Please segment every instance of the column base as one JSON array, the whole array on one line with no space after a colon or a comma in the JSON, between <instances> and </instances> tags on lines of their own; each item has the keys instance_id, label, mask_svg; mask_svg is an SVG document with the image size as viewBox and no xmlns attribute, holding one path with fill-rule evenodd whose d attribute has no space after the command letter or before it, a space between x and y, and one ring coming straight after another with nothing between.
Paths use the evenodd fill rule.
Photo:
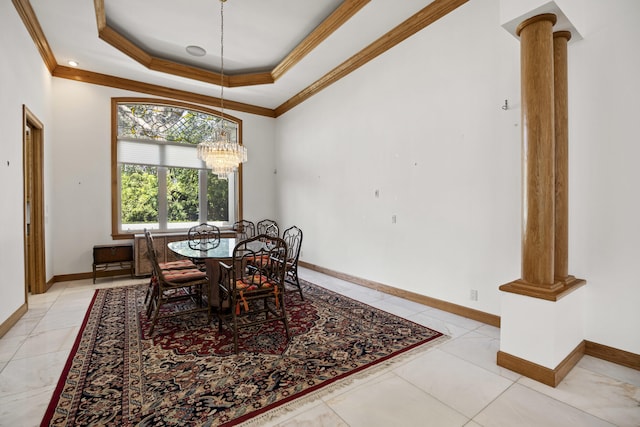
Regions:
<instances>
[{"instance_id":1,"label":"column base","mask_svg":"<svg viewBox=\"0 0 640 427\"><path fill-rule=\"evenodd\" d=\"M498 352L496 361L497 365L518 373L534 380L555 388L570 371L579 361L585 353L586 342L583 341L559 364L554 369L548 368L501 351Z\"/></svg>"},{"instance_id":2,"label":"column base","mask_svg":"<svg viewBox=\"0 0 640 427\"><path fill-rule=\"evenodd\" d=\"M586 284L586 280L576 278L573 276L568 276L564 278L556 278L556 280L552 285L542 284L535 284L519 279L500 286L499 289L503 291L551 301L556 301L582 286Z\"/></svg>"},{"instance_id":3,"label":"column base","mask_svg":"<svg viewBox=\"0 0 640 427\"><path fill-rule=\"evenodd\" d=\"M546 297L533 297L518 291L522 289L512 284L502 285L510 289L515 288L516 292L502 292L500 340L500 350L497 361L499 365L551 386L555 386L576 363L584 352L584 326L583 322L585 290L581 285L584 280L572 279L563 294L556 292L552 294L566 296L556 301Z\"/></svg>"}]
</instances>

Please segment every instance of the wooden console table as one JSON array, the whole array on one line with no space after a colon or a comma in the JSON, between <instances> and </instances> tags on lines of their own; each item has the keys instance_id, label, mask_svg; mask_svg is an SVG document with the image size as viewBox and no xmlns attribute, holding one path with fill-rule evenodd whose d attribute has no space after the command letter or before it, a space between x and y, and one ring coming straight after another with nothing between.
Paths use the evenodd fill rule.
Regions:
<instances>
[{"instance_id":1,"label":"wooden console table","mask_svg":"<svg viewBox=\"0 0 640 427\"><path fill-rule=\"evenodd\" d=\"M128 270L132 278L134 272L133 265L134 259L133 244L129 243L124 244L98 245L93 246L93 283L95 283L97 271L105 271L117 267L122 270Z\"/></svg>"}]
</instances>

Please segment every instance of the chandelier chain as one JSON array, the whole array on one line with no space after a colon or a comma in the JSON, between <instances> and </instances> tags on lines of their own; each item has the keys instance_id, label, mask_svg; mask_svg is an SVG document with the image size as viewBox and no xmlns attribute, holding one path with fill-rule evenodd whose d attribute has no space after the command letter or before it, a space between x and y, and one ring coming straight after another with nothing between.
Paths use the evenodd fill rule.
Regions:
<instances>
[{"instance_id":1,"label":"chandelier chain","mask_svg":"<svg viewBox=\"0 0 640 427\"><path fill-rule=\"evenodd\" d=\"M220 45L221 45L220 50L221 53L220 58L221 67L220 70L220 76L221 94L220 98L221 104L221 124L224 120L224 4L226 0L220 0L221 4L220 10L221 20Z\"/></svg>"},{"instance_id":2,"label":"chandelier chain","mask_svg":"<svg viewBox=\"0 0 640 427\"><path fill-rule=\"evenodd\" d=\"M200 142L197 147L197 154L199 159L204 161L207 167L221 179L227 179L229 174L233 173L238 170L239 164L247 161L247 152L246 147L231 139L230 131L226 127L226 122L224 116L224 4L226 0L220 0L221 4L220 11L221 22L220 31L220 105L221 109L220 118L214 131Z\"/></svg>"}]
</instances>

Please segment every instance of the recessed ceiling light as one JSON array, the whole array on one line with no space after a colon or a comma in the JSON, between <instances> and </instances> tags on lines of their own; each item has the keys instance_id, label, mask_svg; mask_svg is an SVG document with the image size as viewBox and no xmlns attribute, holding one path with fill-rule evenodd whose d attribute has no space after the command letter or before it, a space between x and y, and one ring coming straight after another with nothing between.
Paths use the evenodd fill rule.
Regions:
<instances>
[{"instance_id":1,"label":"recessed ceiling light","mask_svg":"<svg viewBox=\"0 0 640 427\"><path fill-rule=\"evenodd\" d=\"M79 66L79 63L77 61L73 60L69 60L68 62L68 66L69 65L73 67L75 67Z\"/></svg>"},{"instance_id":2,"label":"recessed ceiling light","mask_svg":"<svg viewBox=\"0 0 640 427\"><path fill-rule=\"evenodd\" d=\"M203 48L199 46L194 45L190 45L186 47L186 51L191 55L195 56L200 57L204 56L206 54L206 50Z\"/></svg>"}]
</instances>

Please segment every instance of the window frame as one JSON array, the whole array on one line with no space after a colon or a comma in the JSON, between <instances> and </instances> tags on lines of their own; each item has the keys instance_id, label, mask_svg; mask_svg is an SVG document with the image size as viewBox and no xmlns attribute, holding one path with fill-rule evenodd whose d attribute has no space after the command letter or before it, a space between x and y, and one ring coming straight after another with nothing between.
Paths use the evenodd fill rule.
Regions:
<instances>
[{"instance_id":1,"label":"window frame","mask_svg":"<svg viewBox=\"0 0 640 427\"><path fill-rule=\"evenodd\" d=\"M224 120L231 121L237 124L237 140L240 145L243 145L243 139L242 120L229 114L198 105L184 102L164 99L152 98L128 97L115 97L111 99L111 216L112 228L111 235L114 240L123 239L133 239L137 232L127 233L120 229L120 185L117 156L118 140L118 124L117 117L119 103L134 103L178 107L193 110L223 118ZM228 222L232 223L243 217L243 175L242 164L240 164L235 177L236 184L234 197L235 203L235 218L230 218ZM164 233L181 232L180 230L163 230L158 233Z\"/></svg>"}]
</instances>

